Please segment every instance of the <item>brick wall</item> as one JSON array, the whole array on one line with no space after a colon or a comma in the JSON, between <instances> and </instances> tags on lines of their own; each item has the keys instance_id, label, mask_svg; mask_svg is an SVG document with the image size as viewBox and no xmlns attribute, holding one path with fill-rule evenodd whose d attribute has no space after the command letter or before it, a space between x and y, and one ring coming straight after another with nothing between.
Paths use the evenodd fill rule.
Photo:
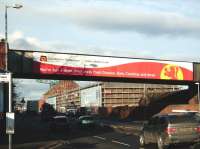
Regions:
<instances>
[{"instance_id":1,"label":"brick wall","mask_svg":"<svg viewBox=\"0 0 200 149\"><path fill-rule=\"evenodd\" d=\"M5 43L2 39L0 42L0 69L3 69L4 71L5 67Z\"/></svg>"},{"instance_id":2,"label":"brick wall","mask_svg":"<svg viewBox=\"0 0 200 149\"><path fill-rule=\"evenodd\" d=\"M61 80L59 83L51 87L43 96L43 100L47 100L50 97L56 97L56 107L59 112L59 109L64 106L65 108L66 104L65 104L67 101L65 96L66 92L67 91L75 88L79 88L79 86L76 82L68 80Z\"/></svg>"}]
</instances>

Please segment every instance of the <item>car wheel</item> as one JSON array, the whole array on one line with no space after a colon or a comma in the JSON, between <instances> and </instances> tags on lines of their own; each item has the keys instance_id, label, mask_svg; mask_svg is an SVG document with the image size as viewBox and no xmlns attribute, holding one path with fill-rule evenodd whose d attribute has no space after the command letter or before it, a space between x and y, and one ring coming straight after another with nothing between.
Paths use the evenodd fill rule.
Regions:
<instances>
[{"instance_id":1,"label":"car wheel","mask_svg":"<svg viewBox=\"0 0 200 149\"><path fill-rule=\"evenodd\" d=\"M143 134L142 133L139 137L139 142L141 147L143 147L147 144L145 144L145 139Z\"/></svg>"},{"instance_id":2,"label":"car wheel","mask_svg":"<svg viewBox=\"0 0 200 149\"><path fill-rule=\"evenodd\" d=\"M158 149L167 149L167 146L165 145L163 140L162 137L158 137L157 142Z\"/></svg>"}]
</instances>

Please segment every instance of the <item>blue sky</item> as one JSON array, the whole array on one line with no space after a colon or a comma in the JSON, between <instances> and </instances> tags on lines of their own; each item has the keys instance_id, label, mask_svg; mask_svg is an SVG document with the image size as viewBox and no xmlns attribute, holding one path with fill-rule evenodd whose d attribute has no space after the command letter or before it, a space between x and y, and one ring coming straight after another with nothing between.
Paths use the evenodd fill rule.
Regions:
<instances>
[{"instance_id":1,"label":"blue sky","mask_svg":"<svg viewBox=\"0 0 200 149\"><path fill-rule=\"evenodd\" d=\"M39 50L63 52L120 56L166 59L174 60L193 61L200 62L199 56L200 52L200 46L199 42L200 36L200 0L112 0L39 0L6 0L9 5L16 3L21 3L24 7L20 10L10 9L8 11L8 34L10 46L11 48L20 49ZM0 0L0 38L4 38L4 8L6 1Z\"/></svg>"}]
</instances>

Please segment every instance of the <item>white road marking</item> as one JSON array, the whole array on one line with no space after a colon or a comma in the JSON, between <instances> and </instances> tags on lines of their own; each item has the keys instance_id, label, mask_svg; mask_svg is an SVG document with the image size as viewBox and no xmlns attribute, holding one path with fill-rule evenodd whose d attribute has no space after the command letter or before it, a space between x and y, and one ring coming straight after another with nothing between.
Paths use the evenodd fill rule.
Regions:
<instances>
[{"instance_id":1,"label":"white road marking","mask_svg":"<svg viewBox=\"0 0 200 149\"><path fill-rule=\"evenodd\" d=\"M132 135L131 134L130 132L128 132L124 134L128 135Z\"/></svg>"},{"instance_id":2,"label":"white road marking","mask_svg":"<svg viewBox=\"0 0 200 149\"><path fill-rule=\"evenodd\" d=\"M95 138L103 140L106 140L106 138L98 136L92 136Z\"/></svg>"},{"instance_id":3,"label":"white road marking","mask_svg":"<svg viewBox=\"0 0 200 149\"><path fill-rule=\"evenodd\" d=\"M67 139L66 141L62 140L61 139L60 143L56 144L55 146L49 147L47 148L50 149L57 149L57 148L66 144L70 145L70 143ZM47 149L46 147L45 149Z\"/></svg>"},{"instance_id":4,"label":"white road marking","mask_svg":"<svg viewBox=\"0 0 200 149\"><path fill-rule=\"evenodd\" d=\"M59 139L58 141L53 141L49 143L47 143L47 144L40 147L38 148L41 149L46 149L52 147L50 146L54 146L58 144L59 143Z\"/></svg>"},{"instance_id":5,"label":"white road marking","mask_svg":"<svg viewBox=\"0 0 200 149\"><path fill-rule=\"evenodd\" d=\"M126 126L124 128L131 129L135 128L131 126Z\"/></svg>"},{"instance_id":6,"label":"white road marking","mask_svg":"<svg viewBox=\"0 0 200 149\"><path fill-rule=\"evenodd\" d=\"M122 145L130 147L132 145L127 144L123 142L115 141L117 140L112 140L113 143L121 144Z\"/></svg>"}]
</instances>

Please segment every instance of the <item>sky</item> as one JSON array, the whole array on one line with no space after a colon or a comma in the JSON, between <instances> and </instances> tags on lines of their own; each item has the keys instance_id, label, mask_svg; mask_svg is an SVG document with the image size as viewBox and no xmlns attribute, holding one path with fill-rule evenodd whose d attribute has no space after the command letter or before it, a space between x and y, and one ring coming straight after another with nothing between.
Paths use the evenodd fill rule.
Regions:
<instances>
[{"instance_id":1,"label":"sky","mask_svg":"<svg viewBox=\"0 0 200 149\"><path fill-rule=\"evenodd\" d=\"M200 38L200 0L55 0L0 0L0 38L4 38L4 25L5 5L22 4L23 6L20 10L8 8L8 36L10 48L16 49L44 51L65 52L70 53L93 54L115 56L120 56L138 58L151 58L172 60L191 61L200 62L199 56L200 54L200 46L199 42ZM39 84L34 80L23 80L17 82L22 89L23 95L34 99L39 98L42 92L50 87L46 84ZM36 91L28 95L26 90L31 88Z\"/></svg>"}]
</instances>

